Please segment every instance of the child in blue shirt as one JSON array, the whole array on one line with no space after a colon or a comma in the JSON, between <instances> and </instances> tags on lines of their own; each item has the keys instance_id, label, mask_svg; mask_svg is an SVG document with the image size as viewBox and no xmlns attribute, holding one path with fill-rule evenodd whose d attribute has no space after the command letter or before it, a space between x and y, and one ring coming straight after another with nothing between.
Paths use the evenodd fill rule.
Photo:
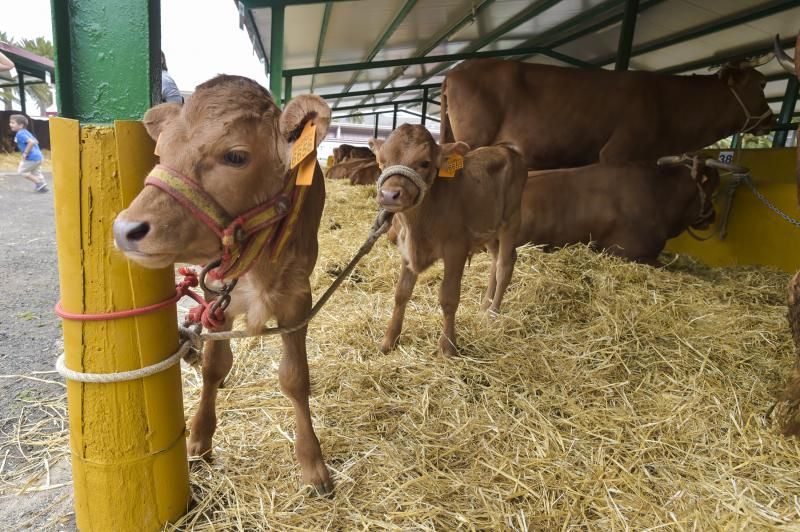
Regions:
<instances>
[{"instance_id":1,"label":"child in blue shirt","mask_svg":"<svg viewBox=\"0 0 800 532\"><path fill-rule=\"evenodd\" d=\"M33 183L37 192L47 192L48 190L44 177L41 171L41 166L43 157L38 145L37 139L26 129L28 125L28 119L23 115L16 114L10 116L9 125L12 131L16 133L15 140L19 149L22 153L22 159L18 168L18 173Z\"/></svg>"}]
</instances>

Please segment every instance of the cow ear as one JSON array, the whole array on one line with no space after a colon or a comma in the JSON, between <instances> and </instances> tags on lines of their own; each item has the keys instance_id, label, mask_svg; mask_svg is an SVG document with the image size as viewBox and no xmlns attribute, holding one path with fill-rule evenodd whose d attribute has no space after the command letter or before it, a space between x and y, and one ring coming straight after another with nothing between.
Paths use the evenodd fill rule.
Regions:
<instances>
[{"instance_id":1,"label":"cow ear","mask_svg":"<svg viewBox=\"0 0 800 532\"><path fill-rule=\"evenodd\" d=\"M381 148L385 142L385 139L379 139L373 138L368 140L368 143L371 150L376 156L379 154Z\"/></svg>"},{"instance_id":2,"label":"cow ear","mask_svg":"<svg viewBox=\"0 0 800 532\"><path fill-rule=\"evenodd\" d=\"M306 124L309 120L316 126L315 145L319 145L327 134L331 120L331 109L325 101L317 95L305 94L293 99L287 104L280 117L280 130L287 142L292 143L298 139Z\"/></svg>"},{"instance_id":3,"label":"cow ear","mask_svg":"<svg viewBox=\"0 0 800 532\"><path fill-rule=\"evenodd\" d=\"M150 108L145 114L143 120L146 130L153 140L157 140L159 135L164 129L167 124L180 112L181 105L177 103L164 103Z\"/></svg>"},{"instance_id":4,"label":"cow ear","mask_svg":"<svg viewBox=\"0 0 800 532\"><path fill-rule=\"evenodd\" d=\"M440 155L439 166L441 167L446 161L450 157L454 155L459 155L464 156L470 151L470 145L460 141L453 143L448 143L440 145Z\"/></svg>"}]
</instances>

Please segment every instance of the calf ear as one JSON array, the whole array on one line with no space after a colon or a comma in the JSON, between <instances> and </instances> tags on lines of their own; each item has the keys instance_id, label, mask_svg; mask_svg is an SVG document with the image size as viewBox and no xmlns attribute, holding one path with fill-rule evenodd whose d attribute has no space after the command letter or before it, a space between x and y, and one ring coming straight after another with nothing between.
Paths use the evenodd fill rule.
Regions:
<instances>
[{"instance_id":1,"label":"calf ear","mask_svg":"<svg viewBox=\"0 0 800 532\"><path fill-rule=\"evenodd\" d=\"M174 118L180 111L181 105L177 103L164 103L150 108L145 114L143 119L144 125L149 135L156 141L159 135L163 130L168 122Z\"/></svg>"},{"instance_id":2,"label":"calf ear","mask_svg":"<svg viewBox=\"0 0 800 532\"><path fill-rule=\"evenodd\" d=\"M281 133L288 142L292 143L298 139L307 121L311 121L316 125L315 146L319 145L327 134L331 119L331 110L327 103L319 96L308 94L304 94L295 98L288 103L282 113L279 121Z\"/></svg>"},{"instance_id":3,"label":"calf ear","mask_svg":"<svg viewBox=\"0 0 800 532\"><path fill-rule=\"evenodd\" d=\"M373 138L368 140L368 143L371 150L376 156L379 154L381 148L386 141L383 139L377 139Z\"/></svg>"},{"instance_id":4,"label":"calf ear","mask_svg":"<svg viewBox=\"0 0 800 532\"><path fill-rule=\"evenodd\" d=\"M470 145L460 141L453 143L448 143L440 145L440 155L439 166L443 165L448 158L453 155L459 155L464 156L470 151Z\"/></svg>"}]
</instances>

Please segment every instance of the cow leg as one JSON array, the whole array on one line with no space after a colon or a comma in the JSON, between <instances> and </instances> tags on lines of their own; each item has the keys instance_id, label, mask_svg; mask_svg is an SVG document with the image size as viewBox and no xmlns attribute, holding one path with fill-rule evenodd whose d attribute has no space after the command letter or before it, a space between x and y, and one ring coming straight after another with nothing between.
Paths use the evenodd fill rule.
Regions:
<instances>
[{"instance_id":1,"label":"cow leg","mask_svg":"<svg viewBox=\"0 0 800 532\"><path fill-rule=\"evenodd\" d=\"M233 359L229 340L205 342L202 358L202 389L198 409L191 421L190 425L191 429L187 443L187 451L190 456L201 456L209 458L212 446L212 438L216 428L216 418L215 405L218 388L231 369ZM227 318L225 324L216 331L229 331L232 326L233 318Z\"/></svg>"},{"instance_id":2,"label":"cow leg","mask_svg":"<svg viewBox=\"0 0 800 532\"><path fill-rule=\"evenodd\" d=\"M395 293L395 304L393 309L392 316L390 320L380 348L383 353L387 353L393 349L401 332L406 308L408 302L411 296L417 280L417 274L411 271L407 262L403 258L400 274Z\"/></svg>"},{"instance_id":3,"label":"cow leg","mask_svg":"<svg viewBox=\"0 0 800 532\"><path fill-rule=\"evenodd\" d=\"M455 316L460 299L461 282L466 261L467 254L461 250L445 252L444 261L444 277L440 287L440 293L439 297L444 319L443 330L439 340L439 348L442 354L449 356L457 355L455 327Z\"/></svg>"},{"instance_id":4,"label":"cow leg","mask_svg":"<svg viewBox=\"0 0 800 532\"><path fill-rule=\"evenodd\" d=\"M486 294L481 305L481 311L486 311L491 305L494 299L497 285L497 258L499 251L499 245L498 241L494 241L486 245L486 247L492 258Z\"/></svg>"},{"instance_id":5,"label":"cow leg","mask_svg":"<svg viewBox=\"0 0 800 532\"><path fill-rule=\"evenodd\" d=\"M294 408L296 425L295 430L295 452L301 467L303 484L313 486L318 494L325 495L332 493L333 484L323 458L319 442L313 428L308 400L310 385L306 346L306 338L307 326L293 333L281 335L283 347L283 354L278 373L281 390L291 401ZM309 285L307 289L276 311L276 318L279 326L290 326L303 320L311 310L311 294Z\"/></svg>"},{"instance_id":6,"label":"cow leg","mask_svg":"<svg viewBox=\"0 0 800 532\"><path fill-rule=\"evenodd\" d=\"M512 276L515 263L517 259L514 236L516 231L509 231L501 234L499 244L499 252L496 259L497 267L496 266L497 273L496 288L489 311L494 314L498 313L506 290L510 283Z\"/></svg>"}]
</instances>

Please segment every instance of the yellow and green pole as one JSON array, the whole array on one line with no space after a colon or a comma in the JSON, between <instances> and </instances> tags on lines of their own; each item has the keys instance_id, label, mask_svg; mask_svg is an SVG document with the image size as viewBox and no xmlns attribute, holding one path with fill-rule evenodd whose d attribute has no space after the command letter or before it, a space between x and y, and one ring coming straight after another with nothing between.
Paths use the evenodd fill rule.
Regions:
<instances>
[{"instance_id":1,"label":"yellow and green pole","mask_svg":"<svg viewBox=\"0 0 800 532\"><path fill-rule=\"evenodd\" d=\"M52 0L59 109L63 118L51 119L56 227L62 307L70 313L93 314L140 308L169 298L175 293L173 269L146 270L131 263L113 247L112 224L117 213L127 206L142 188L144 178L154 163L153 144L138 120L155 101L160 87L159 8L158 0L82 0L78 3ZM66 382L76 517L79 530L118 531L154 531L184 515L190 499L180 372L177 365L155 375L125 382L103 383ZM109 374L142 368L164 360L178 349L176 307L171 305L146 315L106 321L67 321L63 322L66 367L76 372Z\"/></svg>"}]
</instances>

